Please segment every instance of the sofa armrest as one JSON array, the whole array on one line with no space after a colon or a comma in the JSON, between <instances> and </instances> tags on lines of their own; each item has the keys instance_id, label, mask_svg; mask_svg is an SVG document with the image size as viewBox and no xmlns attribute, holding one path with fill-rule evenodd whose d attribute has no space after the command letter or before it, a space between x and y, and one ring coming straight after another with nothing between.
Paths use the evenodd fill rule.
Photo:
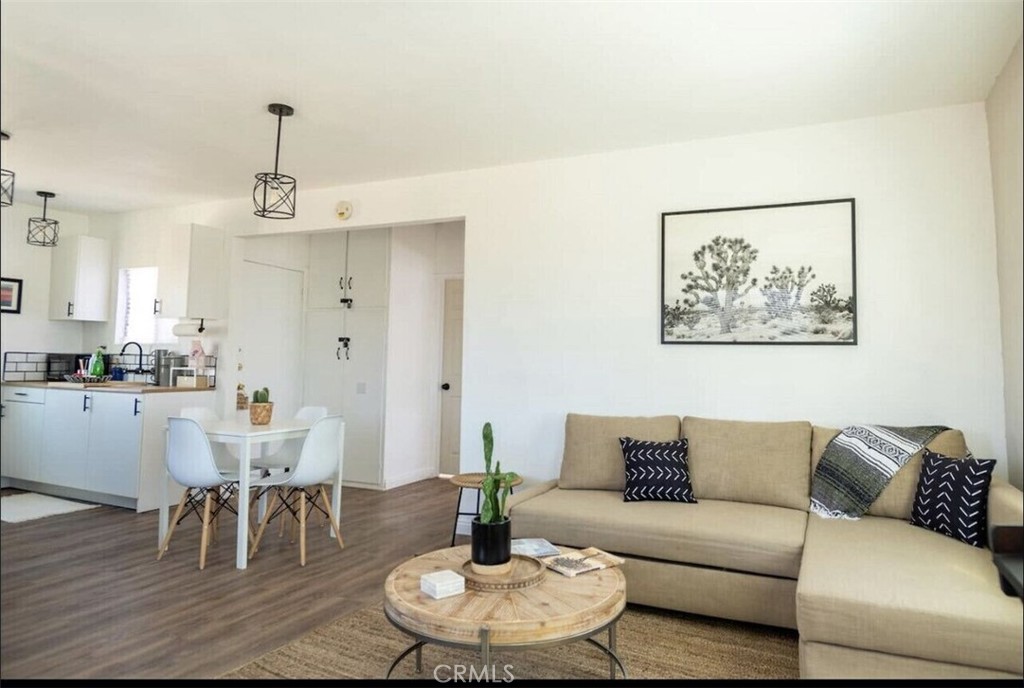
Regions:
<instances>
[{"instance_id":1,"label":"sofa armrest","mask_svg":"<svg viewBox=\"0 0 1024 688\"><path fill-rule=\"evenodd\" d=\"M510 513L514 506L540 495L553 489L558 486L558 479L553 479L531 486L526 489L510 495L506 503L506 514Z\"/></svg>"},{"instance_id":2,"label":"sofa armrest","mask_svg":"<svg viewBox=\"0 0 1024 688\"><path fill-rule=\"evenodd\" d=\"M987 519L989 526L1008 525L1024 525L1024 493L1004 480L997 478L992 478L988 502L988 515Z\"/></svg>"}]
</instances>

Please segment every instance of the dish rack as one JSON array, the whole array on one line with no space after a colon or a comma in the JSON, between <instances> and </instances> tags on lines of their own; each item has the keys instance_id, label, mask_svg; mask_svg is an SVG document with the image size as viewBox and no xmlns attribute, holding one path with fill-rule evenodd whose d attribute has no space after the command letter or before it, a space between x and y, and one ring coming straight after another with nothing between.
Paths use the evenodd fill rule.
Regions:
<instances>
[{"instance_id":1,"label":"dish rack","mask_svg":"<svg viewBox=\"0 0 1024 688\"><path fill-rule=\"evenodd\" d=\"M93 376L89 375L65 374L64 379L69 382L78 383L98 383L107 382L112 379L112 375Z\"/></svg>"}]
</instances>

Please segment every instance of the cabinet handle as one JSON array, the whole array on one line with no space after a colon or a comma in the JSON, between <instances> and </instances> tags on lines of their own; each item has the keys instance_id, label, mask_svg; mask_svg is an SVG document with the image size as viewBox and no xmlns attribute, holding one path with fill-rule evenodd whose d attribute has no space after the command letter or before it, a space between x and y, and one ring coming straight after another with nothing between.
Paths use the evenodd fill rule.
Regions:
<instances>
[{"instance_id":1,"label":"cabinet handle","mask_svg":"<svg viewBox=\"0 0 1024 688\"><path fill-rule=\"evenodd\" d=\"M5 406L1 404L0 405L0 418L6 417L5 416L3 412L3 411L5 408Z\"/></svg>"},{"instance_id":2,"label":"cabinet handle","mask_svg":"<svg viewBox=\"0 0 1024 688\"><path fill-rule=\"evenodd\" d=\"M90 396L86 394L87 395L83 395L83 407L82 411L84 412L89 410L90 408L88 404L89 400L90 400Z\"/></svg>"},{"instance_id":3,"label":"cabinet handle","mask_svg":"<svg viewBox=\"0 0 1024 688\"><path fill-rule=\"evenodd\" d=\"M153 304L153 314L156 315L161 313L162 309L162 301L159 299L154 299Z\"/></svg>"},{"instance_id":4,"label":"cabinet handle","mask_svg":"<svg viewBox=\"0 0 1024 688\"><path fill-rule=\"evenodd\" d=\"M352 288L352 277L349 277L347 283L347 287L350 291Z\"/></svg>"},{"instance_id":5,"label":"cabinet handle","mask_svg":"<svg viewBox=\"0 0 1024 688\"><path fill-rule=\"evenodd\" d=\"M28 396L28 393L22 392L15 392L14 395L17 396L21 396L23 397Z\"/></svg>"},{"instance_id":6,"label":"cabinet handle","mask_svg":"<svg viewBox=\"0 0 1024 688\"><path fill-rule=\"evenodd\" d=\"M136 416L140 414L140 408L139 410L140 401L142 401L138 398L135 398L134 403L133 416Z\"/></svg>"},{"instance_id":7,"label":"cabinet handle","mask_svg":"<svg viewBox=\"0 0 1024 688\"><path fill-rule=\"evenodd\" d=\"M339 290L344 291L345 287L345 278L346 277L343 276L339 277L338 284Z\"/></svg>"},{"instance_id":8,"label":"cabinet handle","mask_svg":"<svg viewBox=\"0 0 1024 688\"><path fill-rule=\"evenodd\" d=\"M338 341L342 345L338 349L337 356L340 361L340 351L343 347L345 351L345 360L350 360L349 351L350 337L339 337Z\"/></svg>"},{"instance_id":9,"label":"cabinet handle","mask_svg":"<svg viewBox=\"0 0 1024 688\"><path fill-rule=\"evenodd\" d=\"M67 304L67 317L71 317L73 316L74 308L73 302L69 301Z\"/></svg>"},{"instance_id":10,"label":"cabinet handle","mask_svg":"<svg viewBox=\"0 0 1024 688\"><path fill-rule=\"evenodd\" d=\"M341 348L342 347L338 347L336 351L336 356L337 360L341 360L340 354Z\"/></svg>"},{"instance_id":11,"label":"cabinet handle","mask_svg":"<svg viewBox=\"0 0 1024 688\"><path fill-rule=\"evenodd\" d=\"M343 298L339 300L341 304L345 305L346 308L351 309L353 303L353 299L349 298Z\"/></svg>"}]
</instances>

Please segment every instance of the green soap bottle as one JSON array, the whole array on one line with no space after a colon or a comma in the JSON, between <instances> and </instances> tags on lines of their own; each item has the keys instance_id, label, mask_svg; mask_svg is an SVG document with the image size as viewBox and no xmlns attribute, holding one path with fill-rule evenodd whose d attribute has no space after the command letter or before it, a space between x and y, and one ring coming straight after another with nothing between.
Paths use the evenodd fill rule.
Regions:
<instances>
[{"instance_id":1,"label":"green soap bottle","mask_svg":"<svg viewBox=\"0 0 1024 688\"><path fill-rule=\"evenodd\" d=\"M105 373L104 356L105 350L105 346L99 346L91 359L89 369L89 376L102 377Z\"/></svg>"}]
</instances>

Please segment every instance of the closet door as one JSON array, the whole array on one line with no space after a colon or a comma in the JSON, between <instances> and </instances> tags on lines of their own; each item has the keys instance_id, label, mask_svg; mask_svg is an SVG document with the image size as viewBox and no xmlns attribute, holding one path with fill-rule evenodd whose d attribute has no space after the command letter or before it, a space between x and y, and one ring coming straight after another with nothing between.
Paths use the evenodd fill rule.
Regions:
<instances>
[{"instance_id":1,"label":"closet door","mask_svg":"<svg viewBox=\"0 0 1024 688\"><path fill-rule=\"evenodd\" d=\"M387 309L354 309L345 311L345 335L349 338L348 359L344 361L345 371L341 394L342 410L345 420L345 450L342 481L377 486L382 483L382 464L385 364L387 317Z\"/></svg>"},{"instance_id":2,"label":"closet door","mask_svg":"<svg viewBox=\"0 0 1024 688\"><path fill-rule=\"evenodd\" d=\"M303 405L325 406L331 414L344 413L342 406L342 390L345 371L345 349L339 339L345 336L345 311L340 309L308 311L306 315L304 351L304 382Z\"/></svg>"}]
</instances>

